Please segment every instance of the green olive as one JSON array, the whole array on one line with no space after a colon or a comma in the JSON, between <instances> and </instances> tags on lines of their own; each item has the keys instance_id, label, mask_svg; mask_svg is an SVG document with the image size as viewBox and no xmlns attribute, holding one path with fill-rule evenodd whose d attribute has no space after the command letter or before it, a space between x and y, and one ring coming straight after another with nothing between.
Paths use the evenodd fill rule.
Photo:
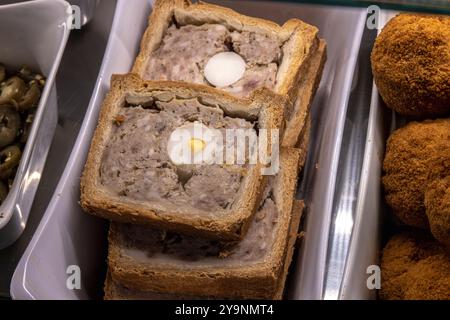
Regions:
<instances>
[{"instance_id":1,"label":"green olive","mask_svg":"<svg viewBox=\"0 0 450 320\"><path fill-rule=\"evenodd\" d=\"M21 126L21 119L19 113L10 107L0 107L0 148L6 147L8 145L14 142L19 133Z\"/></svg>"},{"instance_id":2,"label":"green olive","mask_svg":"<svg viewBox=\"0 0 450 320\"><path fill-rule=\"evenodd\" d=\"M22 154L21 150L16 146L10 146L0 151L0 174L3 174L10 170L14 168L19 164Z\"/></svg>"},{"instance_id":3,"label":"green olive","mask_svg":"<svg viewBox=\"0 0 450 320\"><path fill-rule=\"evenodd\" d=\"M27 67L21 67L23 68L19 71L18 76L24 80L25 82L29 82L33 80L34 80L35 74L30 71Z\"/></svg>"},{"instance_id":4,"label":"green olive","mask_svg":"<svg viewBox=\"0 0 450 320\"><path fill-rule=\"evenodd\" d=\"M8 194L8 190L6 186L3 182L0 181L0 204L3 203L3 202L6 198Z\"/></svg>"},{"instance_id":5,"label":"green olive","mask_svg":"<svg viewBox=\"0 0 450 320\"><path fill-rule=\"evenodd\" d=\"M38 73L36 73L32 71L27 67L22 67L22 68L17 75L19 77L24 80L25 83L31 83L35 82L39 85L37 86L42 89L45 85L45 80L44 76Z\"/></svg>"},{"instance_id":6,"label":"green olive","mask_svg":"<svg viewBox=\"0 0 450 320\"><path fill-rule=\"evenodd\" d=\"M39 86L37 82L33 80L30 85L30 86L26 92L18 102L19 109L22 111L25 111L31 108L36 106L38 103L41 95L41 91Z\"/></svg>"},{"instance_id":7,"label":"green olive","mask_svg":"<svg viewBox=\"0 0 450 320\"><path fill-rule=\"evenodd\" d=\"M25 93L26 91L26 86L24 81L20 78L16 76L10 78L2 85L0 89L1 93L0 98L0 104L11 103L12 100L17 101L19 101Z\"/></svg>"},{"instance_id":8,"label":"green olive","mask_svg":"<svg viewBox=\"0 0 450 320\"><path fill-rule=\"evenodd\" d=\"M6 77L6 70L4 66L2 65L0 65L0 83L4 81Z\"/></svg>"}]
</instances>

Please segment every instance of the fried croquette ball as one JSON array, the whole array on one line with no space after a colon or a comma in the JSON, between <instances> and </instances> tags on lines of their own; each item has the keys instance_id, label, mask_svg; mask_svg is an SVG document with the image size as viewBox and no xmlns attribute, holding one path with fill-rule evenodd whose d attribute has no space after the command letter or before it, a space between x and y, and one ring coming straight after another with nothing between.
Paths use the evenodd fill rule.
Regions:
<instances>
[{"instance_id":1,"label":"fried croquette ball","mask_svg":"<svg viewBox=\"0 0 450 320\"><path fill-rule=\"evenodd\" d=\"M431 183L428 187L425 193L425 201L426 213L430 226L431 232L436 239L443 244L450 247L450 176L445 177L447 178L437 180Z\"/></svg>"},{"instance_id":2,"label":"fried croquette ball","mask_svg":"<svg viewBox=\"0 0 450 320\"><path fill-rule=\"evenodd\" d=\"M381 272L382 278L380 294L380 299L391 300L446 300L450 299L450 258L446 249L442 246L430 236L420 232L409 232L396 235L390 239L388 243L383 250L381 265Z\"/></svg>"},{"instance_id":3,"label":"fried croquette ball","mask_svg":"<svg viewBox=\"0 0 450 320\"><path fill-rule=\"evenodd\" d=\"M403 115L424 118L433 118L450 114L450 17L446 16L410 14L400 14L388 22L376 40L371 57L372 67L374 78L380 94L388 107Z\"/></svg>"},{"instance_id":4,"label":"fried croquette ball","mask_svg":"<svg viewBox=\"0 0 450 320\"><path fill-rule=\"evenodd\" d=\"M441 179L450 175L450 119L440 119L435 121L411 122L406 126L394 132L388 139L385 158L383 164L384 174L382 181L385 191L386 200L392 209L395 216L404 224L425 229L429 227L424 204L425 192L431 182Z\"/></svg>"}]
</instances>

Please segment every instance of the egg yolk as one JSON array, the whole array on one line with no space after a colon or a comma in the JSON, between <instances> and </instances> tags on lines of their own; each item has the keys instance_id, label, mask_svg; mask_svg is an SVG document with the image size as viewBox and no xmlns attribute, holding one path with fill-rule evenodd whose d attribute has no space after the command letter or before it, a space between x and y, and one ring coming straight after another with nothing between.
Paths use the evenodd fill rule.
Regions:
<instances>
[{"instance_id":1,"label":"egg yolk","mask_svg":"<svg viewBox=\"0 0 450 320\"><path fill-rule=\"evenodd\" d=\"M206 144L203 140L194 138L191 138L189 142L189 145L191 149L192 153L196 153L201 151L205 148Z\"/></svg>"}]
</instances>

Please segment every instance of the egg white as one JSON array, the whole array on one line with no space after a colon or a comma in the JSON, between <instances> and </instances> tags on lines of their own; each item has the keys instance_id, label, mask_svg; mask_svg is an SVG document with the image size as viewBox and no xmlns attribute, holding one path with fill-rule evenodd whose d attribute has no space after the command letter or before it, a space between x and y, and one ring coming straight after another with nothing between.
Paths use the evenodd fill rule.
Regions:
<instances>
[{"instance_id":1,"label":"egg white","mask_svg":"<svg viewBox=\"0 0 450 320\"><path fill-rule=\"evenodd\" d=\"M211 129L199 122L194 122L183 125L173 131L168 141L167 150L169 157L173 163L177 165L190 164L213 164L217 155L223 148L223 140L221 132L216 129Z\"/></svg>"},{"instance_id":2,"label":"egg white","mask_svg":"<svg viewBox=\"0 0 450 320\"><path fill-rule=\"evenodd\" d=\"M229 86L235 83L240 80L243 76L245 72L246 68L246 62L241 56L236 53L232 52L222 52L217 54L210 58L205 67L204 74L207 81L213 86L221 88Z\"/></svg>"}]
</instances>

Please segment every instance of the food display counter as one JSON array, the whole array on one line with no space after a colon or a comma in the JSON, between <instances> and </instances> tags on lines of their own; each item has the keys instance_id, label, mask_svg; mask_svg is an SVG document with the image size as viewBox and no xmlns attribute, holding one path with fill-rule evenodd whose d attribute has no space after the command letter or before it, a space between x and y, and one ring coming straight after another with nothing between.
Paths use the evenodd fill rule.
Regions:
<instances>
[{"instance_id":1,"label":"food display counter","mask_svg":"<svg viewBox=\"0 0 450 320\"><path fill-rule=\"evenodd\" d=\"M0 23L17 24L16 33L0 32L0 38L12 46L0 49L0 62L10 76L25 65L45 79L28 141L23 143L23 153L0 209L0 297L22 300L111 300L246 299L283 299L295 300L450 299L450 260L448 256L450 177L450 66L450 4L446 1L253 1L211 0L206 4L187 1L113 0L85 1L39 0L31 1L0 1ZM210 137L230 129L247 130L248 149L243 163L214 162L203 153L213 144L215 157L225 146ZM252 137L259 143L270 129L278 134L269 139L271 161L251 163ZM0 108L16 108L21 116L20 97L0 103ZM189 162L173 155L174 147L188 146ZM42 20L39 31L29 21L30 16ZM176 141L178 131L194 136ZM23 56L14 41L30 49ZM10 127L0 120L0 133ZM21 146L14 138L10 145ZM194 162L201 152L201 163Z\"/></svg>"}]
</instances>

